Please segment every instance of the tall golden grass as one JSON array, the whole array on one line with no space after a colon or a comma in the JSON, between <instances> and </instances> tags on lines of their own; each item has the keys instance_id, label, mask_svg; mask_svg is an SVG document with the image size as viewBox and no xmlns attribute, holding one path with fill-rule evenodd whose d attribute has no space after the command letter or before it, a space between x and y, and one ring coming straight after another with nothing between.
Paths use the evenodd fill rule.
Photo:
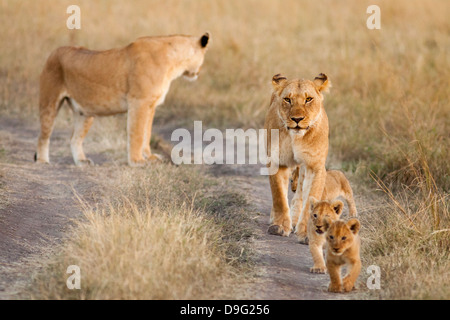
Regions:
<instances>
[{"instance_id":1,"label":"tall golden grass","mask_svg":"<svg viewBox=\"0 0 450 320\"><path fill-rule=\"evenodd\" d=\"M245 222L248 217L244 211L246 203L242 196L235 194L220 181L202 176L193 168L163 164L153 166L152 170L127 168L114 173L114 178L106 179L104 197L94 208L81 199L85 218L74 222L70 235L64 242L58 255L49 260L46 267L37 276L30 289L32 297L38 299L197 299L235 298L242 294L235 291L236 284L244 279L237 274L247 269L249 246L245 239L252 235ZM69 265L78 265L81 271L81 290L68 290L65 282L69 275L65 273ZM220 214L213 209L224 200L234 199L221 207Z\"/></svg>"}]
</instances>

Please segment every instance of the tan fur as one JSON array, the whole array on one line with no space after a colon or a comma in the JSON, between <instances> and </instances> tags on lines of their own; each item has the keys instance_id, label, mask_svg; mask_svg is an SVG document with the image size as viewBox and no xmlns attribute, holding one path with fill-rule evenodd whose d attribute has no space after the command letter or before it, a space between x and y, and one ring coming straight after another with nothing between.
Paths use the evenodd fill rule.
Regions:
<instances>
[{"instance_id":1,"label":"tan fur","mask_svg":"<svg viewBox=\"0 0 450 320\"><path fill-rule=\"evenodd\" d=\"M279 129L279 159L272 159L268 166L279 166L279 171L269 176L273 202L271 213L271 225L268 233L286 236L290 234L292 227L291 215L294 221L299 220L296 226L296 232L300 241L305 241L307 234L307 223L309 215L309 207L308 200L310 196L321 199L325 183L326 175L325 163L328 151L328 119L323 104L323 97L322 93L328 89L330 82L325 74L321 74L313 80L289 80L280 75L275 75L272 80L274 91L272 95L270 106L266 116L265 125L267 132L267 144L269 158L271 151L271 129ZM300 164L305 169L305 187L302 194L296 192L290 209L288 204L287 195L290 170ZM313 100L307 102L308 97ZM301 219L297 218L301 215Z\"/></svg>"},{"instance_id":2,"label":"tan fur","mask_svg":"<svg viewBox=\"0 0 450 320\"><path fill-rule=\"evenodd\" d=\"M338 200L329 201L325 200L319 201L312 197L310 197L310 216L307 230L309 243L309 247L314 263L314 267L310 268L310 272L315 273L326 273L326 268L323 256L323 247L326 241L325 236L325 231L324 220L328 219L329 222L333 222L339 219L343 210L344 205L342 201Z\"/></svg>"},{"instance_id":3,"label":"tan fur","mask_svg":"<svg viewBox=\"0 0 450 320\"><path fill-rule=\"evenodd\" d=\"M340 196L342 196L346 201L349 208L349 213L351 217L357 217L357 211L353 195L353 192L349 182L345 176L341 171L335 170L328 170L327 173L323 195L321 200L332 200ZM293 171L291 177L291 189L294 193L298 189L300 193L302 193L304 177L304 172L300 173L300 167L296 167ZM294 225L297 221L292 221Z\"/></svg>"},{"instance_id":4,"label":"tan fur","mask_svg":"<svg viewBox=\"0 0 450 320\"><path fill-rule=\"evenodd\" d=\"M151 130L156 107L163 103L172 81L182 75L190 79L196 79L203 62L209 38L207 33L200 38L189 36L143 37L123 48L104 51L93 51L77 47L62 47L55 50L48 59L40 78L40 114L41 130L38 142L36 160L45 163L49 162L49 141L53 128L55 118L63 102L67 100L75 115L75 125L71 141L71 147L74 160L77 165L92 162L85 157L82 147L83 140L91 126L94 116L105 116L128 112L127 128L128 134L128 161L130 165L141 165L150 160L155 160L160 157L152 153L150 149Z\"/></svg>"},{"instance_id":5,"label":"tan fur","mask_svg":"<svg viewBox=\"0 0 450 320\"><path fill-rule=\"evenodd\" d=\"M348 292L354 289L356 281L361 271L360 248L360 239L359 235L360 223L358 219L353 218L346 222L340 220L332 222L326 219L324 220L324 224L326 231L327 250L326 257L326 264L330 277L330 284L328 290L331 292ZM347 266L347 274L341 280L341 266Z\"/></svg>"}]
</instances>

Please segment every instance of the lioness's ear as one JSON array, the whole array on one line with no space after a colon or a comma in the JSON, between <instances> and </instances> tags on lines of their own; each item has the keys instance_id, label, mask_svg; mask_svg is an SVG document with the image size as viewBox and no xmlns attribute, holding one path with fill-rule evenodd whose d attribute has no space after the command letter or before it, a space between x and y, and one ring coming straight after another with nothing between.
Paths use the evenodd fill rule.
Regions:
<instances>
[{"instance_id":1,"label":"lioness's ear","mask_svg":"<svg viewBox=\"0 0 450 320\"><path fill-rule=\"evenodd\" d=\"M287 78L281 75L281 74L277 74L273 76L272 81L273 88L280 94L281 90L282 89L284 84L287 82Z\"/></svg>"},{"instance_id":2,"label":"lioness's ear","mask_svg":"<svg viewBox=\"0 0 450 320\"><path fill-rule=\"evenodd\" d=\"M331 87L331 82L325 74L322 73L315 77L314 81L313 81L316 87L319 92L328 92L330 87Z\"/></svg>"},{"instance_id":3,"label":"lioness's ear","mask_svg":"<svg viewBox=\"0 0 450 320\"><path fill-rule=\"evenodd\" d=\"M351 218L347 223L347 225L353 234L357 235L360 229L360 223L358 219L355 218Z\"/></svg>"},{"instance_id":4,"label":"lioness's ear","mask_svg":"<svg viewBox=\"0 0 450 320\"><path fill-rule=\"evenodd\" d=\"M340 215L342 212L344 207L344 203L342 201L338 200L337 200L333 202L332 205L333 210L335 211L337 215Z\"/></svg>"},{"instance_id":5,"label":"lioness's ear","mask_svg":"<svg viewBox=\"0 0 450 320\"><path fill-rule=\"evenodd\" d=\"M200 41L201 47L204 48L208 45L210 37L210 34L207 32L201 37Z\"/></svg>"}]
</instances>

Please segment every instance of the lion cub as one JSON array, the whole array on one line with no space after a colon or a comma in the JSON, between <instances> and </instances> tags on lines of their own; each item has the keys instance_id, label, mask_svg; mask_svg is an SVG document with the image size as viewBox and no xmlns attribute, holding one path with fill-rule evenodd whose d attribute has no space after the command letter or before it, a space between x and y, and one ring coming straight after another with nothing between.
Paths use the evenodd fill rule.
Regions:
<instances>
[{"instance_id":1,"label":"lion cub","mask_svg":"<svg viewBox=\"0 0 450 320\"><path fill-rule=\"evenodd\" d=\"M333 222L339 219L344 207L343 201L335 200L329 201L325 200L319 201L313 197L309 197L310 209L310 218L308 221L307 231L309 243L309 247L314 263L314 267L310 268L310 272L315 273L326 273L326 268L323 256L323 247L326 241L325 236L324 220L326 219L330 222Z\"/></svg>"},{"instance_id":2,"label":"lion cub","mask_svg":"<svg viewBox=\"0 0 450 320\"><path fill-rule=\"evenodd\" d=\"M359 275L361 270L360 249L360 236L359 238L360 223L358 219L353 218L346 222L339 220L333 222L328 219L324 219L324 227L326 231L327 250L326 259L326 264L330 277L330 283L328 291L333 292L348 292L352 290ZM347 275L341 280L341 266L347 265Z\"/></svg>"},{"instance_id":3,"label":"lion cub","mask_svg":"<svg viewBox=\"0 0 450 320\"><path fill-rule=\"evenodd\" d=\"M349 182L345 176L341 171L335 170L327 170L325 185L323 194L321 200L329 200L334 199L341 196L346 200L349 210L350 216L355 217L357 216L357 211L353 195L353 192ZM302 188L304 177L305 177L304 168L298 165L292 172L291 177L291 191L296 192L298 188L301 194L302 192ZM292 224L295 225L296 221Z\"/></svg>"}]
</instances>

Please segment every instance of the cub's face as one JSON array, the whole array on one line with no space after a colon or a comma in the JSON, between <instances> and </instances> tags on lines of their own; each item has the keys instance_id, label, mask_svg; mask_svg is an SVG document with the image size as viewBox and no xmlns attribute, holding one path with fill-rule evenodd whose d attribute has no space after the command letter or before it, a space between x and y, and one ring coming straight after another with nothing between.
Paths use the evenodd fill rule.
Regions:
<instances>
[{"instance_id":1,"label":"cub's face","mask_svg":"<svg viewBox=\"0 0 450 320\"><path fill-rule=\"evenodd\" d=\"M319 235L325 234L325 229L324 220L328 219L329 222L333 222L339 219L341 214L343 210L344 205L342 201L338 200L331 201L318 201L312 197L310 199L310 218L311 224L314 228L314 232Z\"/></svg>"},{"instance_id":2,"label":"cub's face","mask_svg":"<svg viewBox=\"0 0 450 320\"><path fill-rule=\"evenodd\" d=\"M184 78L190 81L195 81L198 77L202 64L203 64L209 41L210 36L209 33L205 33L200 39L196 38L193 39L193 47L186 62L186 66L185 70L183 74Z\"/></svg>"},{"instance_id":3,"label":"cub's face","mask_svg":"<svg viewBox=\"0 0 450 320\"><path fill-rule=\"evenodd\" d=\"M355 237L358 233L360 228L360 222L355 218L351 218L347 223L343 221L339 220L332 222L325 219L326 238L327 243L329 247L329 251L334 255L339 256L343 254L346 250L352 246L355 239Z\"/></svg>"},{"instance_id":4,"label":"cub's face","mask_svg":"<svg viewBox=\"0 0 450 320\"><path fill-rule=\"evenodd\" d=\"M315 124L320 119L322 106L323 97L322 92L328 89L331 84L326 75L321 74L313 80L315 81L305 80L290 80L280 75L274 75L272 82L277 97L278 109L278 115L285 126L291 133L299 133L303 130L307 130Z\"/></svg>"}]
</instances>

